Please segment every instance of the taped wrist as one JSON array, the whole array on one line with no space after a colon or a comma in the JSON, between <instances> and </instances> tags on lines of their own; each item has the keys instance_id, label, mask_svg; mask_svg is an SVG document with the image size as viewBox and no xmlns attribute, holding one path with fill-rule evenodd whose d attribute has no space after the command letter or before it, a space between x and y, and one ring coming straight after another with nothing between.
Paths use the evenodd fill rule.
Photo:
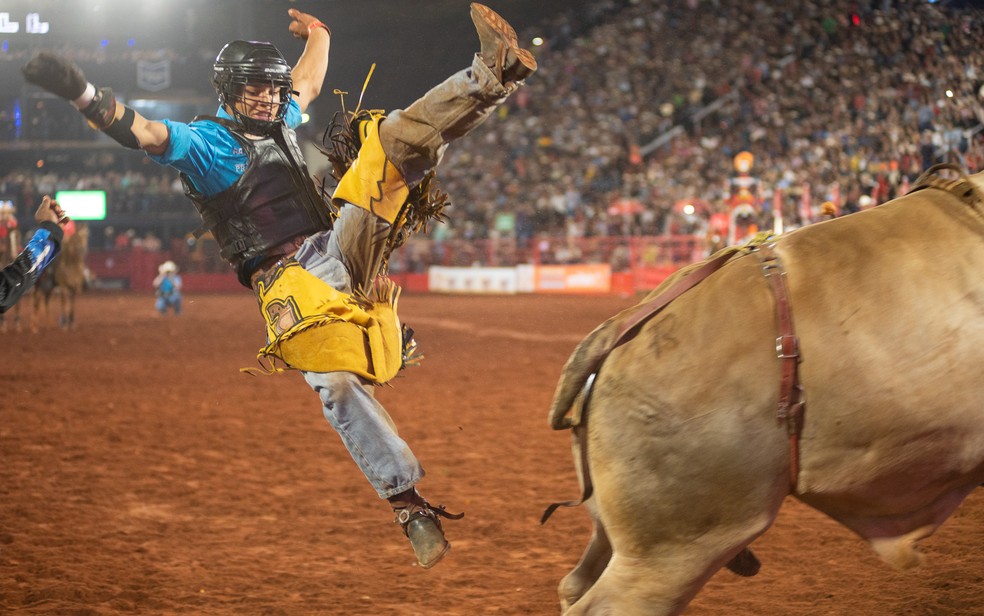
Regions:
<instances>
[{"instance_id":1,"label":"taped wrist","mask_svg":"<svg viewBox=\"0 0 984 616\"><path fill-rule=\"evenodd\" d=\"M132 127L134 122L135 112L130 108L124 105L123 107L124 111L122 117L105 128L101 131L125 147L131 149L140 149L139 143L132 131Z\"/></svg>"},{"instance_id":2,"label":"taped wrist","mask_svg":"<svg viewBox=\"0 0 984 616\"><path fill-rule=\"evenodd\" d=\"M31 263L30 271L35 278L51 261L57 253L56 245L51 238L51 232L43 228L39 228L25 248L24 253L27 256Z\"/></svg>"},{"instance_id":3,"label":"taped wrist","mask_svg":"<svg viewBox=\"0 0 984 616\"><path fill-rule=\"evenodd\" d=\"M98 88L91 102L81 112L93 127L100 130L104 130L112 124L115 118L117 102L110 87Z\"/></svg>"}]
</instances>

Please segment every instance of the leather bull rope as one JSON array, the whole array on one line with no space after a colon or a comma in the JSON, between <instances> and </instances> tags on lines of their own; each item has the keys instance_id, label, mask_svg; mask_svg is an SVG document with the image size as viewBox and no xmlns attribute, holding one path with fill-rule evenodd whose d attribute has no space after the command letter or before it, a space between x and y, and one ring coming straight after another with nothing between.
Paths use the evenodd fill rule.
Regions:
<instances>
[{"instance_id":1,"label":"leather bull rope","mask_svg":"<svg viewBox=\"0 0 984 616\"><path fill-rule=\"evenodd\" d=\"M768 243L773 237L766 232L758 235L742 247L734 247L722 250L699 268L688 274L654 298L636 308L621 325L617 335L592 368L584 387L579 412L569 426L578 438L582 473L582 493L580 499L550 504L539 520L543 525L558 507L575 507L584 503L594 493L588 466L586 425L588 405L594 381L608 355L627 340L639 326L657 314L671 302L701 282L733 258L750 250L759 252L763 271L776 299L776 318L779 335L776 340L777 355L781 361L780 392L777 411L777 422L781 426L785 421L790 438L790 485L795 492L799 470L799 437L802 427L803 406L802 389L798 381L799 344L793 329L788 289L784 270L772 243Z\"/></svg>"},{"instance_id":2,"label":"leather bull rope","mask_svg":"<svg viewBox=\"0 0 984 616\"><path fill-rule=\"evenodd\" d=\"M798 379L798 366L800 359L799 342L794 330L786 274L773 243L764 243L752 249L758 251L763 272L773 292L776 305L776 322L778 333L776 344L777 357L781 360L780 385L777 414L778 425L785 423L790 439L790 484L792 491L796 490L799 471L799 439L802 431L805 402L802 398L803 391ZM917 179L910 193L926 188L935 188L952 193L970 205L980 214L984 214L980 209L984 203L975 187L961 167L951 163L940 163L929 168ZM955 179L945 179L938 175L943 170L953 171L959 176Z\"/></svg>"},{"instance_id":3,"label":"leather bull rope","mask_svg":"<svg viewBox=\"0 0 984 616\"><path fill-rule=\"evenodd\" d=\"M780 387L776 417L779 426L785 423L790 440L790 460L789 475L791 490L796 491L799 468L799 438L802 430L804 405L802 398L802 388L798 379L799 349L799 342L794 330L786 274L781 261L774 249L774 243L760 245L757 250L764 276L769 283L775 299L775 310L778 335L776 339L776 352L780 362Z\"/></svg>"},{"instance_id":4,"label":"leather bull rope","mask_svg":"<svg viewBox=\"0 0 984 616\"><path fill-rule=\"evenodd\" d=\"M773 292L776 305L776 322L778 333L776 344L777 357L781 360L780 387L777 414L778 425L785 423L790 439L790 487L795 493L799 471L799 440L803 426L804 402L802 398L803 391L798 379L799 342L794 330L786 274L773 243L765 243L753 248L758 251L763 272ZM935 188L952 193L973 207L981 214L981 197L961 167L951 163L940 163L929 168L917 179L910 193L926 188ZM944 170L954 171L958 177L950 180L938 176Z\"/></svg>"}]
</instances>

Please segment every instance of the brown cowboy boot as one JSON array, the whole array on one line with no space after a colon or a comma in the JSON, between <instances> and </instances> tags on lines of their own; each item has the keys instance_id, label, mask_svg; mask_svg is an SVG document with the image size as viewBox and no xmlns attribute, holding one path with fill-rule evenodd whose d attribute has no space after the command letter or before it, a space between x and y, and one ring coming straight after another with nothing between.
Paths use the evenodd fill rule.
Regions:
<instances>
[{"instance_id":1,"label":"brown cowboy boot","mask_svg":"<svg viewBox=\"0 0 984 616\"><path fill-rule=\"evenodd\" d=\"M484 62L492 69L500 83L505 86L521 81L537 70L537 62L530 52L519 47L516 31L501 16L487 6L472 2L470 14L479 36L481 47L480 55Z\"/></svg>"},{"instance_id":2,"label":"brown cowboy boot","mask_svg":"<svg viewBox=\"0 0 984 616\"><path fill-rule=\"evenodd\" d=\"M414 488L388 499L396 514L395 522L400 524L411 545L420 566L425 569L433 567L452 548L444 535L442 526L438 516L442 516L451 519L460 519L464 514L450 514L445 511L443 506L437 507L432 506L417 493Z\"/></svg>"}]
</instances>

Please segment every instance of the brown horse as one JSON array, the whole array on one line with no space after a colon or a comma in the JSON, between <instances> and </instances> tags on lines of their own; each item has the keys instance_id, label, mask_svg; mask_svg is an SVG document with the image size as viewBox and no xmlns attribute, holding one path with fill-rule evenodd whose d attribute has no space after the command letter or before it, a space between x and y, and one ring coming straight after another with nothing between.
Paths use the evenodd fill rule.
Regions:
<instances>
[{"instance_id":1,"label":"brown horse","mask_svg":"<svg viewBox=\"0 0 984 616\"><path fill-rule=\"evenodd\" d=\"M32 329L37 332L39 320L46 323L49 319L49 302L53 293L60 297L60 311L59 324L62 329L74 329L74 305L76 296L83 291L86 281L86 267L85 260L88 252L89 228L86 224L79 224L75 232L65 238L59 254L37 283L34 296L34 317L32 321Z\"/></svg>"}]
</instances>

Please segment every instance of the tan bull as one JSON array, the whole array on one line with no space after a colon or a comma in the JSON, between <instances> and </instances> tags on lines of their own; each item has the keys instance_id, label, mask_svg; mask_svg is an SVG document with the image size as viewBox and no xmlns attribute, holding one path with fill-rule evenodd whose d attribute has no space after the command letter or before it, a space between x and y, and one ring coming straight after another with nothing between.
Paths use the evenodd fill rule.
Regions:
<instances>
[{"instance_id":1,"label":"tan bull","mask_svg":"<svg viewBox=\"0 0 984 616\"><path fill-rule=\"evenodd\" d=\"M777 356L777 295L764 276L759 250L739 250L717 270L623 335L619 333L640 311L631 309L605 322L583 341L566 364L549 419L556 430L574 425L574 450L580 476L594 488L588 503L595 532L580 563L559 585L564 615L660 616L680 613L713 573L725 565L744 575L754 575L758 565L747 546L770 527L785 497L792 495L863 536L887 563L903 569L921 562L914 543L929 536L984 479L984 173L946 183L937 173L926 176L929 186L874 209L797 230L774 240L774 250L784 266L792 323L799 342L798 375L804 412L797 453L785 422L777 422L781 361ZM651 294L642 306L682 280L674 277ZM579 393L589 404L575 406ZM583 387L595 371L592 388Z\"/></svg>"}]
</instances>

